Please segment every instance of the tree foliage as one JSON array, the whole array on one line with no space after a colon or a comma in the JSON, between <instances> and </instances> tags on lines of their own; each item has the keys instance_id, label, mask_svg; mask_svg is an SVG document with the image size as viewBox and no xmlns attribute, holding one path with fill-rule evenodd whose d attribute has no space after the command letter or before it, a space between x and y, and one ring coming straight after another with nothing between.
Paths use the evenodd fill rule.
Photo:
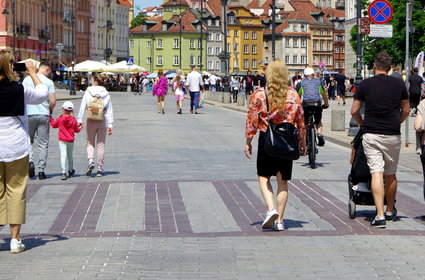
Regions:
<instances>
[{"instance_id":1,"label":"tree foliage","mask_svg":"<svg viewBox=\"0 0 425 280\"><path fill-rule=\"evenodd\" d=\"M147 19L146 18L146 16L140 13L131 21L130 28L133 28L138 26L142 24L143 20Z\"/></svg>"},{"instance_id":2,"label":"tree foliage","mask_svg":"<svg viewBox=\"0 0 425 280\"><path fill-rule=\"evenodd\" d=\"M363 62L370 70L373 65L373 59L376 53L381 52L387 52L393 57L393 65L404 65L406 52L406 0L392 0L391 2L394 12L393 16L390 22L388 23L393 25L393 38L376 38L377 40L372 43L369 42L374 38L362 34L363 39L362 43L363 53ZM415 29L415 33L413 33L413 54L411 53L411 57L416 56L421 51L425 51L425 4L419 0L415 0L411 24ZM356 49L357 24L350 30L350 43L355 53ZM368 1L362 0L362 6L364 11L367 11ZM409 51L412 52L412 46L411 46ZM411 44L412 38L409 43Z\"/></svg>"}]
</instances>

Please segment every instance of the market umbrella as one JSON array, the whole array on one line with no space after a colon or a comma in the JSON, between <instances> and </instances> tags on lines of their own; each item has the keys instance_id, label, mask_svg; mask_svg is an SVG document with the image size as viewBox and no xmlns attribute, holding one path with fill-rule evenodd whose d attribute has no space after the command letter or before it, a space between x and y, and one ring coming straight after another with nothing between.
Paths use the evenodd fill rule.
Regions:
<instances>
[{"instance_id":1,"label":"market umbrella","mask_svg":"<svg viewBox=\"0 0 425 280\"><path fill-rule=\"evenodd\" d=\"M165 77L166 76L170 74L176 74L176 70L170 70L164 73Z\"/></svg>"},{"instance_id":2,"label":"market umbrella","mask_svg":"<svg viewBox=\"0 0 425 280\"><path fill-rule=\"evenodd\" d=\"M109 72L122 73L130 73L128 72L135 73L142 72L146 71L146 69L142 67L135 64L131 65L132 66L127 65L127 62L123 60L117 63L110 65L105 68L105 70Z\"/></svg>"},{"instance_id":3,"label":"market umbrella","mask_svg":"<svg viewBox=\"0 0 425 280\"><path fill-rule=\"evenodd\" d=\"M165 74L166 78L170 79L174 78L177 74L175 73L171 73L167 75L166 76Z\"/></svg>"},{"instance_id":4,"label":"market umbrella","mask_svg":"<svg viewBox=\"0 0 425 280\"><path fill-rule=\"evenodd\" d=\"M102 72L106 71L107 65L97 61L86 60L86 61L80 63L75 65L73 70L72 67L68 67L68 69L73 71L80 72Z\"/></svg>"},{"instance_id":5,"label":"market umbrella","mask_svg":"<svg viewBox=\"0 0 425 280\"><path fill-rule=\"evenodd\" d=\"M146 78L151 79L157 78L158 76L158 74L156 73L152 73L148 75L147 74Z\"/></svg>"},{"instance_id":6,"label":"market umbrella","mask_svg":"<svg viewBox=\"0 0 425 280\"><path fill-rule=\"evenodd\" d=\"M231 76L242 76L247 75L247 71L235 71L228 74Z\"/></svg>"}]
</instances>

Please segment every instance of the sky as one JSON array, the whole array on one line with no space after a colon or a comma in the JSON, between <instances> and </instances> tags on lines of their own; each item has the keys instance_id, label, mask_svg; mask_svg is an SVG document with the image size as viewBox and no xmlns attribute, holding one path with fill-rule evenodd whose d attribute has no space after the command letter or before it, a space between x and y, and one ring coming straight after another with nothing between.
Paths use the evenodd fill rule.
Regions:
<instances>
[{"instance_id":1,"label":"sky","mask_svg":"<svg viewBox=\"0 0 425 280\"><path fill-rule=\"evenodd\" d=\"M140 7L142 9L146 7L157 6L161 5L163 2L163 0L135 0L134 2L134 6L136 10L136 7Z\"/></svg>"}]
</instances>

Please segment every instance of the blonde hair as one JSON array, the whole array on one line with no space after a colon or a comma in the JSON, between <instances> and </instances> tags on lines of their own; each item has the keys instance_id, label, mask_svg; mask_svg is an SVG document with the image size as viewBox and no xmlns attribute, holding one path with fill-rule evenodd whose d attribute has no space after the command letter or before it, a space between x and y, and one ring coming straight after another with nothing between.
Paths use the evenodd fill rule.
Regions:
<instances>
[{"instance_id":1,"label":"blonde hair","mask_svg":"<svg viewBox=\"0 0 425 280\"><path fill-rule=\"evenodd\" d=\"M13 69L13 64L15 60L13 55L11 51L7 49L2 49L4 50L0 50L0 81L6 79L10 81L17 81L18 77L14 72Z\"/></svg>"},{"instance_id":2,"label":"blonde hair","mask_svg":"<svg viewBox=\"0 0 425 280\"><path fill-rule=\"evenodd\" d=\"M180 82L181 82L181 78L180 74L177 74L175 77L175 82L177 83L177 87L180 89L182 88L182 86Z\"/></svg>"},{"instance_id":3,"label":"blonde hair","mask_svg":"<svg viewBox=\"0 0 425 280\"><path fill-rule=\"evenodd\" d=\"M108 78L105 74L95 74L93 77L93 81L95 81L98 85L99 86L104 86Z\"/></svg>"},{"instance_id":4,"label":"blonde hair","mask_svg":"<svg viewBox=\"0 0 425 280\"><path fill-rule=\"evenodd\" d=\"M270 110L278 108L282 108L285 102L287 97L288 85L289 72L286 66L282 60L273 60L268 66L266 70L267 86L267 91L268 99Z\"/></svg>"}]
</instances>

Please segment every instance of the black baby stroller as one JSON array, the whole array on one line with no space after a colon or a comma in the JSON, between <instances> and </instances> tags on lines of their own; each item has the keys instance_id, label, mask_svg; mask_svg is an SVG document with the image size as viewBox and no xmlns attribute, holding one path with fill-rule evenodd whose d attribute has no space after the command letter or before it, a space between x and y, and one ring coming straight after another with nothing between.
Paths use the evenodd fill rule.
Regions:
<instances>
[{"instance_id":1,"label":"black baby stroller","mask_svg":"<svg viewBox=\"0 0 425 280\"><path fill-rule=\"evenodd\" d=\"M349 194L348 211L350 219L355 219L356 215L356 205L375 205L371 191L371 179L370 170L367 164L367 161L362 144L363 132L361 128L354 138L352 144L353 154L351 171L348 177L348 188Z\"/></svg>"}]
</instances>

